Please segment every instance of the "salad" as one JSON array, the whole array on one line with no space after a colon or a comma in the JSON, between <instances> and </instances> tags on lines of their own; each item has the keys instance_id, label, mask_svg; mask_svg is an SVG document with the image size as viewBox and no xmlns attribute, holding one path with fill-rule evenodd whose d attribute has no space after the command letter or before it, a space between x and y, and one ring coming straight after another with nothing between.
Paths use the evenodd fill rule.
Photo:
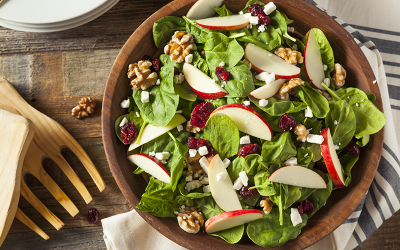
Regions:
<instances>
[{"instance_id":1,"label":"salad","mask_svg":"<svg viewBox=\"0 0 400 250\"><path fill-rule=\"evenodd\" d=\"M147 188L136 208L158 217L176 217L181 228L188 233L204 232L233 244L239 242L246 234L255 244L265 247L280 246L297 237L309 219L324 205L334 189L347 187L351 181L351 170L359 158L361 148L367 144L371 135L381 130L385 123L385 115L374 106L375 95L345 85L346 71L341 64L335 63L334 53L324 33L315 27L303 35L289 26L293 21L277 9L273 2L266 3L256 0L250 0L239 13L235 14L224 6L220 1L199 0L184 17L166 16L155 22L153 28L154 44L164 53L154 58L146 55L139 61L129 65L128 76L133 92L120 105L128 111L115 121L116 134L123 144L129 145L128 159L138 167L133 174L148 173L149 177Z\"/></svg>"}]
</instances>

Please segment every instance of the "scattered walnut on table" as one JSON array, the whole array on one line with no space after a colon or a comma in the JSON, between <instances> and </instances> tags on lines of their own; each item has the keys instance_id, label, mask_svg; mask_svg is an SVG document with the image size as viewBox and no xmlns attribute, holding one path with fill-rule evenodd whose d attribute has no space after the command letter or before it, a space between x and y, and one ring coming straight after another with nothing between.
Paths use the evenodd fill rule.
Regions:
<instances>
[{"instance_id":1,"label":"scattered walnut on table","mask_svg":"<svg viewBox=\"0 0 400 250\"><path fill-rule=\"evenodd\" d=\"M336 63L335 66L335 73L332 78L332 81L336 89L340 88L341 87L345 84L346 72L346 71L343 67L343 66L338 63Z\"/></svg>"},{"instance_id":2,"label":"scattered walnut on table","mask_svg":"<svg viewBox=\"0 0 400 250\"><path fill-rule=\"evenodd\" d=\"M138 90L140 89L145 90L156 83L158 79L157 73L155 72L151 72L150 68L153 64L149 61L145 60L141 61L140 61L130 64L128 70L128 78L132 79L131 80L131 83L132 89Z\"/></svg>"},{"instance_id":3,"label":"scattered walnut on table","mask_svg":"<svg viewBox=\"0 0 400 250\"><path fill-rule=\"evenodd\" d=\"M82 119L80 118L86 117L94 112L94 109L96 105L96 101L93 99L89 97L84 97L79 101L79 105L78 105L72 109L72 116L77 119Z\"/></svg>"},{"instance_id":4,"label":"scattered walnut on table","mask_svg":"<svg viewBox=\"0 0 400 250\"><path fill-rule=\"evenodd\" d=\"M309 134L309 132L304 125L300 124L297 124L294 130L294 133L298 136L297 139L297 140L302 142L306 142L308 134Z\"/></svg>"},{"instance_id":5,"label":"scattered walnut on table","mask_svg":"<svg viewBox=\"0 0 400 250\"><path fill-rule=\"evenodd\" d=\"M196 234L204 224L204 218L202 213L198 211L195 207L186 207L178 213L178 217L177 217L179 225L185 232Z\"/></svg>"},{"instance_id":6,"label":"scattered walnut on table","mask_svg":"<svg viewBox=\"0 0 400 250\"><path fill-rule=\"evenodd\" d=\"M169 42L168 43L164 48L164 53L166 54L170 54L170 58L172 61L180 63L184 61L185 57L189 55L190 51L193 47L194 39L192 35L191 34L184 31L176 31Z\"/></svg>"},{"instance_id":7,"label":"scattered walnut on table","mask_svg":"<svg viewBox=\"0 0 400 250\"><path fill-rule=\"evenodd\" d=\"M299 64L303 63L303 57L300 51L292 51L292 49L288 48L279 48L275 50L275 54L280 57L284 59L288 63L295 63L293 64L299 63Z\"/></svg>"},{"instance_id":8,"label":"scattered walnut on table","mask_svg":"<svg viewBox=\"0 0 400 250\"><path fill-rule=\"evenodd\" d=\"M273 203L268 196L264 196L260 202L260 205L263 209L264 213L268 215L271 211L273 206Z\"/></svg>"},{"instance_id":9,"label":"scattered walnut on table","mask_svg":"<svg viewBox=\"0 0 400 250\"><path fill-rule=\"evenodd\" d=\"M279 89L279 94L282 95L288 92L296 87L304 84L304 81L302 79L298 78L292 78L288 83L284 83L280 90Z\"/></svg>"}]
</instances>

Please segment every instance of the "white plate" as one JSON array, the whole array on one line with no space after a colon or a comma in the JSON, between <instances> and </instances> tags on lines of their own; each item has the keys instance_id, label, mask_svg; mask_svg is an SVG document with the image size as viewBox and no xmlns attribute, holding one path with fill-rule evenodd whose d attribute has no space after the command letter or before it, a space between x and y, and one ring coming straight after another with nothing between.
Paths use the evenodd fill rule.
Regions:
<instances>
[{"instance_id":1,"label":"white plate","mask_svg":"<svg viewBox=\"0 0 400 250\"><path fill-rule=\"evenodd\" d=\"M100 6L107 2L109 0L5 0L0 6L0 18L5 20L19 23L34 24L42 24L60 22L70 20L89 13Z\"/></svg>"},{"instance_id":2,"label":"white plate","mask_svg":"<svg viewBox=\"0 0 400 250\"><path fill-rule=\"evenodd\" d=\"M86 15L78 17L79 18L69 20L65 22L60 22L56 24L27 24L21 23L0 19L0 26L16 30L27 32L41 32L39 33L48 32L53 32L65 30L77 27L93 20L106 12L114 6L120 0L112 0L107 2L101 6L95 9L95 11L87 13Z\"/></svg>"}]
</instances>

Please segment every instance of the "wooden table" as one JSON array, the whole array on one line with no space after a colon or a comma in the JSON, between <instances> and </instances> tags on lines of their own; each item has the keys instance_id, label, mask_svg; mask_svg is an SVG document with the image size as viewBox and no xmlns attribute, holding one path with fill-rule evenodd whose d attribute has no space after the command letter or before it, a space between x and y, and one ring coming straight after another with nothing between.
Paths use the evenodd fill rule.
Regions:
<instances>
[{"instance_id":1,"label":"wooden table","mask_svg":"<svg viewBox=\"0 0 400 250\"><path fill-rule=\"evenodd\" d=\"M53 161L45 159L43 165L50 175L78 207L80 213L73 218L67 213L35 177L27 176L28 185L41 201L57 216L66 224L60 231L56 231L24 198L20 198L19 208L51 237L45 241L17 220L15 220L4 243L0 249L41 249L106 249L103 239L101 222L92 225L87 222L87 211L91 208L96 208L102 218L129 211L131 207L118 188L110 172L104 153L101 135L101 104L103 93L110 69L119 51L132 33L148 16L171 1L165 0L149 0L145 1L135 0L122 0L105 14L92 22L70 30L52 33L25 33L0 27L0 75L12 83L23 97L35 108L59 122L74 136L90 156L106 183L106 188L101 194L84 168L71 151L65 150L63 154L85 184L94 199L89 205L85 203L79 194ZM400 212L388 220L367 240L358 249L376 248L387 249L400 248ZM85 120L76 120L71 115L71 110L83 96L90 96L98 101L95 113Z\"/></svg>"}]
</instances>

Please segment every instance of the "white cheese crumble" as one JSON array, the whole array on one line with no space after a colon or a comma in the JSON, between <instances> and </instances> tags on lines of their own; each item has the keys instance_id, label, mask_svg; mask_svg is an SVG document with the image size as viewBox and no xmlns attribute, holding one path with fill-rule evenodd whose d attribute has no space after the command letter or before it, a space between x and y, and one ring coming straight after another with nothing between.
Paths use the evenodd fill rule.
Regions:
<instances>
[{"instance_id":1,"label":"white cheese crumble","mask_svg":"<svg viewBox=\"0 0 400 250\"><path fill-rule=\"evenodd\" d=\"M293 33L294 31L294 27L287 27L287 31Z\"/></svg>"},{"instance_id":2,"label":"white cheese crumble","mask_svg":"<svg viewBox=\"0 0 400 250\"><path fill-rule=\"evenodd\" d=\"M338 145L334 145L335 150L338 150L339 148L339 146Z\"/></svg>"},{"instance_id":3,"label":"white cheese crumble","mask_svg":"<svg viewBox=\"0 0 400 250\"><path fill-rule=\"evenodd\" d=\"M150 157L151 156L155 156L157 154L154 152L149 152Z\"/></svg>"},{"instance_id":4,"label":"white cheese crumble","mask_svg":"<svg viewBox=\"0 0 400 250\"><path fill-rule=\"evenodd\" d=\"M243 171L239 173L239 176L244 186L247 186L248 184L248 177L245 171Z\"/></svg>"},{"instance_id":5,"label":"white cheese crumble","mask_svg":"<svg viewBox=\"0 0 400 250\"><path fill-rule=\"evenodd\" d=\"M239 191L243 186L243 185L242 181L240 177L238 177L234 182L233 187L234 189Z\"/></svg>"},{"instance_id":6,"label":"white cheese crumble","mask_svg":"<svg viewBox=\"0 0 400 250\"><path fill-rule=\"evenodd\" d=\"M223 163L225 166L226 169L230 164L232 162L227 158L226 157L223 161Z\"/></svg>"},{"instance_id":7,"label":"white cheese crumble","mask_svg":"<svg viewBox=\"0 0 400 250\"><path fill-rule=\"evenodd\" d=\"M211 190L210 185L205 186L203 187L203 191L204 193L208 193L212 191Z\"/></svg>"},{"instance_id":8,"label":"white cheese crumble","mask_svg":"<svg viewBox=\"0 0 400 250\"><path fill-rule=\"evenodd\" d=\"M258 28L258 32L264 32L265 30L265 25L260 25Z\"/></svg>"},{"instance_id":9,"label":"white cheese crumble","mask_svg":"<svg viewBox=\"0 0 400 250\"><path fill-rule=\"evenodd\" d=\"M251 25L258 25L259 20L258 16L250 16L249 21Z\"/></svg>"},{"instance_id":10,"label":"white cheese crumble","mask_svg":"<svg viewBox=\"0 0 400 250\"><path fill-rule=\"evenodd\" d=\"M128 120L125 116L120 123L119 126L121 127L125 125L127 122L128 124Z\"/></svg>"},{"instance_id":11,"label":"white cheese crumble","mask_svg":"<svg viewBox=\"0 0 400 250\"><path fill-rule=\"evenodd\" d=\"M200 157L199 163L203 170L208 174L209 164L209 162L205 156L204 155L201 159Z\"/></svg>"},{"instance_id":12,"label":"white cheese crumble","mask_svg":"<svg viewBox=\"0 0 400 250\"><path fill-rule=\"evenodd\" d=\"M221 61L219 64L220 67L224 67L225 65L225 63Z\"/></svg>"},{"instance_id":13,"label":"white cheese crumble","mask_svg":"<svg viewBox=\"0 0 400 250\"><path fill-rule=\"evenodd\" d=\"M249 24L245 27L248 29L252 29L252 24Z\"/></svg>"},{"instance_id":14,"label":"white cheese crumble","mask_svg":"<svg viewBox=\"0 0 400 250\"><path fill-rule=\"evenodd\" d=\"M268 100L264 99L260 99L262 100L259 100L259 106L264 107L268 105Z\"/></svg>"},{"instance_id":15,"label":"white cheese crumble","mask_svg":"<svg viewBox=\"0 0 400 250\"><path fill-rule=\"evenodd\" d=\"M286 166L295 166L299 163L298 162L296 157L292 157L288 159L284 162L285 167Z\"/></svg>"},{"instance_id":16,"label":"white cheese crumble","mask_svg":"<svg viewBox=\"0 0 400 250\"><path fill-rule=\"evenodd\" d=\"M197 153L197 150L195 149L189 149L189 156L191 157L195 157Z\"/></svg>"},{"instance_id":17,"label":"white cheese crumble","mask_svg":"<svg viewBox=\"0 0 400 250\"><path fill-rule=\"evenodd\" d=\"M130 104L130 100L128 99L124 100L120 103L121 108L129 108Z\"/></svg>"},{"instance_id":18,"label":"white cheese crumble","mask_svg":"<svg viewBox=\"0 0 400 250\"><path fill-rule=\"evenodd\" d=\"M240 138L240 144L250 144L250 139L249 135L247 135Z\"/></svg>"},{"instance_id":19,"label":"white cheese crumble","mask_svg":"<svg viewBox=\"0 0 400 250\"><path fill-rule=\"evenodd\" d=\"M183 125L178 125L177 128L178 132L181 132L183 129Z\"/></svg>"},{"instance_id":20,"label":"white cheese crumble","mask_svg":"<svg viewBox=\"0 0 400 250\"><path fill-rule=\"evenodd\" d=\"M163 152L159 153L156 153L155 157L159 160L162 161L162 160L166 160L170 157L170 153L168 152Z\"/></svg>"},{"instance_id":21,"label":"white cheese crumble","mask_svg":"<svg viewBox=\"0 0 400 250\"><path fill-rule=\"evenodd\" d=\"M263 72L255 76L255 78L261 81L265 81L269 73L267 72Z\"/></svg>"},{"instance_id":22,"label":"white cheese crumble","mask_svg":"<svg viewBox=\"0 0 400 250\"><path fill-rule=\"evenodd\" d=\"M330 84L330 79L329 78L325 78L323 81L326 86L329 86Z\"/></svg>"},{"instance_id":23,"label":"white cheese crumble","mask_svg":"<svg viewBox=\"0 0 400 250\"><path fill-rule=\"evenodd\" d=\"M186 182L188 182L192 181L192 176L188 176L185 178Z\"/></svg>"},{"instance_id":24,"label":"white cheese crumble","mask_svg":"<svg viewBox=\"0 0 400 250\"><path fill-rule=\"evenodd\" d=\"M243 11L241 11L237 14L241 15L244 15Z\"/></svg>"},{"instance_id":25,"label":"white cheese crumble","mask_svg":"<svg viewBox=\"0 0 400 250\"><path fill-rule=\"evenodd\" d=\"M328 66L327 65L323 65L323 69L325 72L328 68Z\"/></svg>"},{"instance_id":26,"label":"white cheese crumble","mask_svg":"<svg viewBox=\"0 0 400 250\"><path fill-rule=\"evenodd\" d=\"M221 85L222 88L224 88L224 85Z\"/></svg>"},{"instance_id":27,"label":"white cheese crumble","mask_svg":"<svg viewBox=\"0 0 400 250\"><path fill-rule=\"evenodd\" d=\"M141 96L141 101L142 103L146 103L149 102L149 92L147 91L142 91Z\"/></svg>"},{"instance_id":28,"label":"white cheese crumble","mask_svg":"<svg viewBox=\"0 0 400 250\"><path fill-rule=\"evenodd\" d=\"M268 15L272 13L272 12L276 10L276 6L273 2L269 2L268 4L264 6L264 10L263 10L266 15Z\"/></svg>"},{"instance_id":29,"label":"white cheese crumble","mask_svg":"<svg viewBox=\"0 0 400 250\"><path fill-rule=\"evenodd\" d=\"M246 13L242 15L244 16L244 17L248 19L250 19L251 15L251 13Z\"/></svg>"},{"instance_id":30,"label":"white cheese crumble","mask_svg":"<svg viewBox=\"0 0 400 250\"><path fill-rule=\"evenodd\" d=\"M302 223L302 219L300 214L299 213L297 208L291 208L291 212L290 217L291 217L292 225L295 226Z\"/></svg>"},{"instance_id":31,"label":"white cheese crumble","mask_svg":"<svg viewBox=\"0 0 400 250\"><path fill-rule=\"evenodd\" d=\"M251 104L250 101L246 100L247 101L243 101L243 104L247 106L251 106L249 105Z\"/></svg>"},{"instance_id":32,"label":"white cheese crumble","mask_svg":"<svg viewBox=\"0 0 400 250\"><path fill-rule=\"evenodd\" d=\"M319 144L323 144L321 143L325 140L324 139L322 135L309 134L307 137L307 142L312 143Z\"/></svg>"},{"instance_id":33,"label":"white cheese crumble","mask_svg":"<svg viewBox=\"0 0 400 250\"><path fill-rule=\"evenodd\" d=\"M225 172L221 172L223 173L218 173L217 176L217 181L222 181L226 179L227 175L227 173Z\"/></svg>"},{"instance_id":34,"label":"white cheese crumble","mask_svg":"<svg viewBox=\"0 0 400 250\"><path fill-rule=\"evenodd\" d=\"M337 120L334 120L334 125L337 125L338 124Z\"/></svg>"},{"instance_id":35,"label":"white cheese crumble","mask_svg":"<svg viewBox=\"0 0 400 250\"><path fill-rule=\"evenodd\" d=\"M199 148L198 151L201 156L207 155L209 153L207 147L205 146L203 146Z\"/></svg>"},{"instance_id":36,"label":"white cheese crumble","mask_svg":"<svg viewBox=\"0 0 400 250\"><path fill-rule=\"evenodd\" d=\"M174 77L174 80L175 84L181 84L184 80L185 79L183 74L181 72L180 74Z\"/></svg>"},{"instance_id":37,"label":"white cheese crumble","mask_svg":"<svg viewBox=\"0 0 400 250\"><path fill-rule=\"evenodd\" d=\"M310 108L307 106L307 108L305 110L305 117L312 118L313 116L313 114Z\"/></svg>"},{"instance_id":38,"label":"white cheese crumble","mask_svg":"<svg viewBox=\"0 0 400 250\"><path fill-rule=\"evenodd\" d=\"M193 190L202 186L201 182L198 180L193 180L195 181L188 182L186 185L186 189L189 191Z\"/></svg>"},{"instance_id":39,"label":"white cheese crumble","mask_svg":"<svg viewBox=\"0 0 400 250\"><path fill-rule=\"evenodd\" d=\"M156 84L156 85L160 85L161 81L160 83L160 79L157 79Z\"/></svg>"},{"instance_id":40,"label":"white cheese crumble","mask_svg":"<svg viewBox=\"0 0 400 250\"><path fill-rule=\"evenodd\" d=\"M190 63L192 63L193 59L193 54L190 54L185 57L185 62Z\"/></svg>"},{"instance_id":41,"label":"white cheese crumble","mask_svg":"<svg viewBox=\"0 0 400 250\"><path fill-rule=\"evenodd\" d=\"M203 178L199 181L203 184L209 184L209 179L206 177Z\"/></svg>"},{"instance_id":42,"label":"white cheese crumble","mask_svg":"<svg viewBox=\"0 0 400 250\"><path fill-rule=\"evenodd\" d=\"M267 84L273 82L271 81L275 81L275 73L271 72L273 73L271 73L266 77L265 81Z\"/></svg>"}]
</instances>

